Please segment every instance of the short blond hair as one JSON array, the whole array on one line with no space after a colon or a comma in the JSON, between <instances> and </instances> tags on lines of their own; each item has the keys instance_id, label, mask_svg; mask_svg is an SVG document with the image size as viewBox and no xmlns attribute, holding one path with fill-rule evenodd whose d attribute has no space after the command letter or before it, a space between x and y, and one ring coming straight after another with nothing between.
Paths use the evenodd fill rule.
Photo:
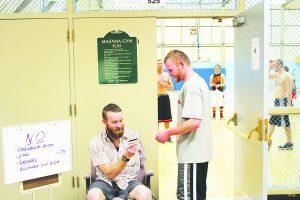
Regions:
<instances>
[{"instance_id":1,"label":"short blond hair","mask_svg":"<svg viewBox=\"0 0 300 200\"><path fill-rule=\"evenodd\" d=\"M189 57L183 52L179 50L175 49L176 50L171 50L167 55L164 60L164 63L166 63L168 59L171 59L174 63L178 64L181 60L182 61L188 66L190 66L191 65Z\"/></svg>"}]
</instances>

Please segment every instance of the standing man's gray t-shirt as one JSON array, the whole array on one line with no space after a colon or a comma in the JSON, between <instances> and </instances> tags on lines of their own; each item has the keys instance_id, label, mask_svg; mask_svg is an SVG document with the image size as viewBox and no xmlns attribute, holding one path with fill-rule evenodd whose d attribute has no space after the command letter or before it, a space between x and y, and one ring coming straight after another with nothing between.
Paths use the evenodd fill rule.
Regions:
<instances>
[{"instance_id":1,"label":"standing man's gray t-shirt","mask_svg":"<svg viewBox=\"0 0 300 200\"><path fill-rule=\"evenodd\" d=\"M212 152L211 117L210 93L207 85L204 79L197 74L194 74L190 79L186 81L181 90L179 95L178 106L178 123L181 124L185 121L192 118L201 120L199 128L192 132L184 135L177 136L177 153L178 163L199 163L208 162L212 157Z\"/></svg>"}]
</instances>

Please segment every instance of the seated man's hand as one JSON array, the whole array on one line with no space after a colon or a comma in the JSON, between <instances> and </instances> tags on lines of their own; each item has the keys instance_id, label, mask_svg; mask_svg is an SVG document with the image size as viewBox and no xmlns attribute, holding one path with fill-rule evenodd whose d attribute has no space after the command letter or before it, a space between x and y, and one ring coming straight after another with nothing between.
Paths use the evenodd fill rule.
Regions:
<instances>
[{"instance_id":1,"label":"seated man's hand","mask_svg":"<svg viewBox=\"0 0 300 200\"><path fill-rule=\"evenodd\" d=\"M129 144L126 149L124 153L124 156L129 159L130 158L134 156L137 150L138 146L135 142L134 144Z\"/></svg>"},{"instance_id":2,"label":"seated man's hand","mask_svg":"<svg viewBox=\"0 0 300 200\"><path fill-rule=\"evenodd\" d=\"M170 136L169 137L169 133L168 130L163 130L159 132L158 133L155 137L155 138L158 142L163 143L167 142Z\"/></svg>"}]
</instances>

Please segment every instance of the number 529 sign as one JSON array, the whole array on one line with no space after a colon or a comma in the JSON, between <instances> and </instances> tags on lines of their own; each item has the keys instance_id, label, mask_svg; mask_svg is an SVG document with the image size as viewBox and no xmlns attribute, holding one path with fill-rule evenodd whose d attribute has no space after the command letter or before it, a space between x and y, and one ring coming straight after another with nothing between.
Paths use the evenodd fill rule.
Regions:
<instances>
[{"instance_id":1,"label":"number 529 sign","mask_svg":"<svg viewBox=\"0 0 300 200\"><path fill-rule=\"evenodd\" d=\"M161 7L165 5L166 4L166 0L116 0L118 1L118 5L121 6L131 7L130 6L138 7L136 6L141 7L150 7L148 6L153 7L153 6L157 7Z\"/></svg>"}]
</instances>

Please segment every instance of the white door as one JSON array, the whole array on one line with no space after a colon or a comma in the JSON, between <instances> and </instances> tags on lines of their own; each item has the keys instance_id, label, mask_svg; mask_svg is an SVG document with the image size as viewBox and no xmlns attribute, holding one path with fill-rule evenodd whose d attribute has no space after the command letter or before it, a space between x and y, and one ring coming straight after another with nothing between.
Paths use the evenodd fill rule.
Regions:
<instances>
[{"instance_id":1,"label":"white door","mask_svg":"<svg viewBox=\"0 0 300 200\"><path fill-rule=\"evenodd\" d=\"M69 56L67 36L68 24L68 19L23 19L19 20L0 20L0 90L1 94L0 101L0 127L22 124L52 121L70 119L69 113L70 97L69 70ZM75 195L72 186L72 171L61 174L61 184L51 189L41 189L33 193L24 194L20 194L19 182L7 185L3 181L4 174L3 165L2 142L0 142L0 147L1 151L0 156L0 193L1 199L17 200L40 199L49 199L58 200L62 199L69 200L73 200Z\"/></svg>"},{"instance_id":2,"label":"white door","mask_svg":"<svg viewBox=\"0 0 300 200\"><path fill-rule=\"evenodd\" d=\"M73 23L75 35L74 48L75 70L75 88L77 112L76 116L78 168L78 176L80 180L80 190L79 199L84 199L86 195L83 176L90 171L90 158L88 146L90 140L98 134L103 127L101 121L102 117L101 112L104 106L110 103L115 103L119 105L123 111L125 123L125 127L139 132L149 158L148 159L146 165L148 169L154 171L155 175L151 180L153 192L158 196L158 145L154 140L154 135L157 130L157 112L156 79L156 18L148 17L150 18L104 18L74 19ZM125 32L131 37L136 37L138 41L137 48L137 65L138 79L137 83L125 84L99 84L98 73L97 38L103 38L105 35L114 30L120 30Z\"/></svg>"},{"instance_id":3,"label":"white door","mask_svg":"<svg viewBox=\"0 0 300 200\"><path fill-rule=\"evenodd\" d=\"M268 66L266 56L267 36L266 32L268 11L263 3L261 3L239 14L237 17L244 17L247 21L242 25L235 28L235 105L235 111L237 114L238 120L235 133L235 159L234 157L235 195L236 199L267 199L267 193L266 174L267 170L267 142L257 139L257 132L253 132L251 139L247 138L249 134L257 125L257 120L267 118L268 109L267 108L267 100Z\"/></svg>"}]
</instances>

